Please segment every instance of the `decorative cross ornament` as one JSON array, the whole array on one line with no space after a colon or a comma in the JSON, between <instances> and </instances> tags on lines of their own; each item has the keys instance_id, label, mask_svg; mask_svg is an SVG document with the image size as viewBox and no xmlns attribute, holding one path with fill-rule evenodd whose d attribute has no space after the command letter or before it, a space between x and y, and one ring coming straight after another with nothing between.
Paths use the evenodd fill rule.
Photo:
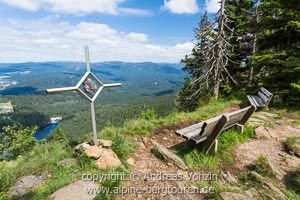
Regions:
<instances>
[{"instance_id":1,"label":"decorative cross ornament","mask_svg":"<svg viewBox=\"0 0 300 200\"><path fill-rule=\"evenodd\" d=\"M92 121L94 140L94 145L98 146L99 144L97 137L96 121L94 103L97 98L103 89L103 88L116 87L123 85L120 83L103 84L91 71L90 64L89 51L88 46L85 46L86 66L86 72L77 84L76 86L72 87L55 88L51 89L47 89L46 92L50 94L54 93L65 92L76 91L91 103L91 111Z\"/></svg>"}]
</instances>

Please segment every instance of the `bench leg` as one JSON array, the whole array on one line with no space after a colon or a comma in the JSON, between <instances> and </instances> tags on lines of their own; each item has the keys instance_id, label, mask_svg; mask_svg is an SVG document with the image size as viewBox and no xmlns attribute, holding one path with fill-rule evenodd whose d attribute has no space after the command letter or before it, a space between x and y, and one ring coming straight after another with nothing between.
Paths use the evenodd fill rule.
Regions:
<instances>
[{"instance_id":1,"label":"bench leg","mask_svg":"<svg viewBox=\"0 0 300 200\"><path fill-rule=\"evenodd\" d=\"M216 139L213 145L214 152L216 153L218 149L218 140Z\"/></svg>"},{"instance_id":2,"label":"bench leg","mask_svg":"<svg viewBox=\"0 0 300 200\"><path fill-rule=\"evenodd\" d=\"M244 127L244 125L238 124L235 125L235 129L236 129L241 133L243 133Z\"/></svg>"}]
</instances>

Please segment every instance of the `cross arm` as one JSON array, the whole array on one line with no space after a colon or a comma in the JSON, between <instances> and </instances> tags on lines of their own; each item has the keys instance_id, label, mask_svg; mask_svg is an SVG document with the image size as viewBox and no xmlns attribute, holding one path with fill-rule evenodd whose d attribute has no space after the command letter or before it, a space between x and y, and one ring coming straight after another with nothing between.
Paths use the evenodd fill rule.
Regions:
<instances>
[{"instance_id":1,"label":"cross arm","mask_svg":"<svg viewBox=\"0 0 300 200\"><path fill-rule=\"evenodd\" d=\"M55 93L64 92L75 91L78 89L75 87L62 87L64 88L59 88L47 89L46 92L49 93Z\"/></svg>"},{"instance_id":2,"label":"cross arm","mask_svg":"<svg viewBox=\"0 0 300 200\"><path fill-rule=\"evenodd\" d=\"M105 84L102 86L106 88L107 87L118 87L123 85L120 83L112 83L110 84Z\"/></svg>"}]
</instances>

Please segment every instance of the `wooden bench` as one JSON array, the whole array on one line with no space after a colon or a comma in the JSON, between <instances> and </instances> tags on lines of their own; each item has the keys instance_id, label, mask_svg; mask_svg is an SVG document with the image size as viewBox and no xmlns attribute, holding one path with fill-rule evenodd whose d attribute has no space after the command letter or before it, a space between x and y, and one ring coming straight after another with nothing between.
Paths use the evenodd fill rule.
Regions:
<instances>
[{"instance_id":1,"label":"wooden bench","mask_svg":"<svg viewBox=\"0 0 300 200\"><path fill-rule=\"evenodd\" d=\"M217 151L218 142L217 138L223 131L232 127L235 126L243 133L243 126L255 111L256 107L251 105L247 107L230 113L226 113L207 120L193 125L180 130L176 131L177 134L191 141L202 149L204 149L207 154L214 145L215 151Z\"/></svg>"},{"instance_id":2,"label":"wooden bench","mask_svg":"<svg viewBox=\"0 0 300 200\"><path fill-rule=\"evenodd\" d=\"M273 94L266 89L262 87L261 87L259 91L258 90L258 95L247 95L247 97L251 105L253 105L259 108L264 108L264 107L268 108L268 104L269 104L273 96Z\"/></svg>"}]
</instances>

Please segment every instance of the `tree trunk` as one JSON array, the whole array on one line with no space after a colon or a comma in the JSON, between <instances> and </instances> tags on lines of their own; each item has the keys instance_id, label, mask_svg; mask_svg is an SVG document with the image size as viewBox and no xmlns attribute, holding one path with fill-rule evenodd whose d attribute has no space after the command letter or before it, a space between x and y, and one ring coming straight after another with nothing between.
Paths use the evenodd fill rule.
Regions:
<instances>
[{"instance_id":1,"label":"tree trunk","mask_svg":"<svg viewBox=\"0 0 300 200\"><path fill-rule=\"evenodd\" d=\"M224 66L220 66L223 65L223 62L221 62L223 56L222 54L222 50L224 42L223 34L224 30L225 11L225 0L223 0L219 3L221 3L221 7L219 12L218 29L218 43L216 53L217 56L216 59L215 73L214 78L215 76L214 83L214 89L213 94L216 100L217 100L219 95L220 81L221 77L219 76L221 75L220 72Z\"/></svg>"},{"instance_id":2,"label":"tree trunk","mask_svg":"<svg viewBox=\"0 0 300 200\"><path fill-rule=\"evenodd\" d=\"M256 54L257 34L257 25L259 21L259 18L258 7L260 3L260 0L257 0L256 4L255 13L255 20L256 24L254 33L253 38L252 52L252 56L254 56ZM250 87L253 83L253 67L254 63L255 62L251 61L250 66L248 80L248 84Z\"/></svg>"},{"instance_id":3,"label":"tree trunk","mask_svg":"<svg viewBox=\"0 0 300 200\"><path fill-rule=\"evenodd\" d=\"M217 100L219 95L219 86L220 84L218 80L216 80L214 84L214 93L213 94L215 99Z\"/></svg>"}]
</instances>

